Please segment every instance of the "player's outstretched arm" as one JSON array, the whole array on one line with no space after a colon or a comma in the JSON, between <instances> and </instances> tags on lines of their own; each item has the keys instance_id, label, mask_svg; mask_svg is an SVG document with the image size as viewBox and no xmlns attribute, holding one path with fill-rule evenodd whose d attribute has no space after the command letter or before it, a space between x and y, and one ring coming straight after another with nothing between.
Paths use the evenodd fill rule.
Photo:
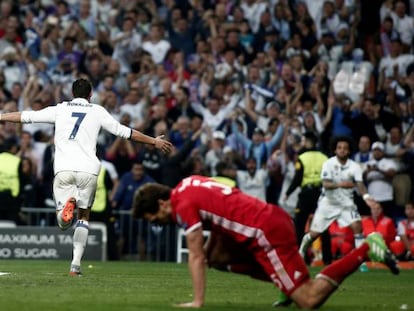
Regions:
<instances>
[{"instance_id":1,"label":"player's outstretched arm","mask_svg":"<svg viewBox=\"0 0 414 311\"><path fill-rule=\"evenodd\" d=\"M142 143L154 145L156 149L160 149L162 152L167 153L171 151L172 145L170 142L164 139L164 135L161 135L155 138L142 133L138 131L133 129L132 132L131 140Z\"/></svg>"},{"instance_id":2,"label":"player's outstretched arm","mask_svg":"<svg viewBox=\"0 0 414 311\"><path fill-rule=\"evenodd\" d=\"M12 113L8 113L0 114L0 121L7 121L11 122L20 123L21 121L21 112L10 112Z\"/></svg>"}]
</instances>

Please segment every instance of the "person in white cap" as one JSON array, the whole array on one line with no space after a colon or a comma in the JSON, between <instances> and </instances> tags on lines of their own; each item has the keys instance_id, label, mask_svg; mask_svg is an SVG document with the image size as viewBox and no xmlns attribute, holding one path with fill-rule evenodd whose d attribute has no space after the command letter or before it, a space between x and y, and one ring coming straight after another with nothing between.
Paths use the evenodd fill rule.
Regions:
<instances>
[{"instance_id":1,"label":"person in white cap","mask_svg":"<svg viewBox=\"0 0 414 311\"><path fill-rule=\"evenodd\" d=\"M397 171L396 163L392 160L385 157L385 145L379 141L375 141L371 147L373 159L367 162L366 168L364 172L364 176L367 183L368 193L378 202L383 206L385 214L390 217L393 217L395 206L393 197L394 195L392 180Z\"/></svg>"},{"instance_id":2,"label":"person in white cap","mask_svg":"<svg viewBox=\"0 0 414 311\"><path fill-rule=\"evenodd\" d=\"M224 132L219 130L217 130L212 133L211 146L210 150L206 153L205 158L205 163L208 168L209 166L211 176L215 176L217 175L216 168L217 163L224 160L224 153L223 148L225 147L226 143L226 136Z\"/></svg>"}]
</instances>

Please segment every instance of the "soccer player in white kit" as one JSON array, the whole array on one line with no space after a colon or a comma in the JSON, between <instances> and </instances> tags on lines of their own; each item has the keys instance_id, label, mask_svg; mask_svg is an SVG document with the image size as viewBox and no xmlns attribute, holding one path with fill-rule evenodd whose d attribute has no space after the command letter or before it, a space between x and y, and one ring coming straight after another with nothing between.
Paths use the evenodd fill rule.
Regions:
<instances>
[{"instance_id":1,"label":"soccer player in white kit","mask_svg":"<svg viewBox=\"0 0 414 311\"><path fill-rule=\"evenodd\" d=\"M72 86L73 99L38 111L28 111L0 114L0 120L5 121L27 123L51 123L55 125L54 143L55 147L54 172L55 176L53 187L58 226L63 230L68 229L72 224L74 209L78 208L78 215L73 237L73 257L70 270L70 275L81 275L81 261L87 241L89 214L94 201L98 175L101 163L96 154L96 147L98 134L101 128L117 136L146 144L151 144L165 153L169 152L172 145L161 136L155 138L144 134L121 124L112 117L103 107L89 102L92 92L92 87L89 81L85 79L77 79Z\"/></svg>"},{"instance_id":2,"label":"soccer player in white kit","mask_svg":"<svg viewBox=\"0 0 414 311\"><path fill-rule=\"evenodd\" d=\"M366 203L370 206L376 202L373 199L368 193L363 181L363 173L359 164L349 158L351 151L351 140L347 137L337 137L334 142L335 151L335 155L324 162L321 173L322 184L323 188L318 202L318 206L313 217L310 230L303 238L299 250L300 254L304 257L308 248L317 237L328 228L334 220L338 221L339 226L343 227L350 226L354 233L355 241L355 246L358 247L362 244L363 240L361 221L361 217L354 202L353 191L356 186Z\"/></svg>"}]
</instances>

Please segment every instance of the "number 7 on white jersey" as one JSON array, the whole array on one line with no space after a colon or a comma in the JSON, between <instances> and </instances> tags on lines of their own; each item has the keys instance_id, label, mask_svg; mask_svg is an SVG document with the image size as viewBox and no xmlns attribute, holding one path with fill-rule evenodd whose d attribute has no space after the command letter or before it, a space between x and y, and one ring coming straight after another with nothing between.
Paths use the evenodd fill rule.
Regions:
<instances>
[{"instance_id":1,"label":"number 7 on white jersey","mask_svg":"<svg viewBox=\"0 0 414 311\"><path fill-rule=\"evenodd\" d=\"M77 133L79 129L81 123L86 115L86 113L74 112L73 111L71 117L77 118L76 122L70 135L69 139L71 140L75 139Z\"/></svg>"}]
</instances>

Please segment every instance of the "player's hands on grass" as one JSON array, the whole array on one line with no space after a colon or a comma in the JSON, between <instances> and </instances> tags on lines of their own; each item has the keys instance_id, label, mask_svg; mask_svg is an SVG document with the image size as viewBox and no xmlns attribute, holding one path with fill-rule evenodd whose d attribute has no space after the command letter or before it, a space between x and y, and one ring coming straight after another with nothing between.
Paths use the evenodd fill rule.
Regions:
<instances>
[{"instance_id":1,"label":"player's hands on grass","mask_svg":"<svg viewBox=\"0 0 414 311\"><path fill-rule=\"evenodd\" d=\"M160 135L155 138L155 146L156 148L161 150L164 153L169 153L171 150L172 146L171 142L168 141L164 139L164 135Z\"/></svg>"},{"instance_id":2,"label":"player's hands on grass","mask_svg":"<svg viewBox=\"0 0 414 311\"><path fill-rule=\"evenodd\" d=\"M202 307L203 304L198 302L192 301L193 302L181 303L173 305L176 307L185 308L198 308Z\"/></svg>"}]
</instances>

